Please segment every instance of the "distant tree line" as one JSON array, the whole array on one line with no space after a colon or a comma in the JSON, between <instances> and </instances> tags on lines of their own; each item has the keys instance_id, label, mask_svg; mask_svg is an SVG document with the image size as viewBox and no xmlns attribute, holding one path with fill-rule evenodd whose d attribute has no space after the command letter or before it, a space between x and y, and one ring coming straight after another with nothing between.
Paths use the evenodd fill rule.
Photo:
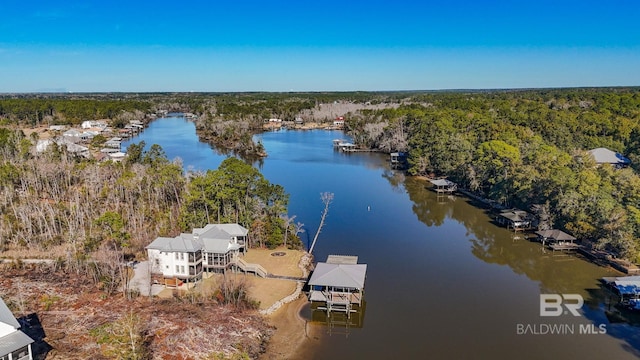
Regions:
<instances>
[{"instance_id":1,"label":"distant tree line","mask_svg":"<svg viewBox=\"0 0 640 360\"><path fill-rule=\"evenodd\" d=\"M0 98L0 119L4 118L6 123L20 123L32 126L62 124L80 124L83 120L102 119L114 119L125 111L130 113L137 112L148 113L153 105L145 101L118 99L82 99L60 98L22 98Z\"/></svg>"}]
</instances>

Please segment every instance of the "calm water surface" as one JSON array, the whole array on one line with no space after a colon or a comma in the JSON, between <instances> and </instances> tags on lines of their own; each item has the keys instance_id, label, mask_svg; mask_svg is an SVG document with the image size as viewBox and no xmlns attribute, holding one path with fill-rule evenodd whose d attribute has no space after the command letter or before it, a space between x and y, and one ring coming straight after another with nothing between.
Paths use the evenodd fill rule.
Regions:
<instances>
[{"instance_id":1,"label":"calm water surface","mask_svg":"<svg viewBox=\"0 0 640 360\"><path fill-rule=\"evenodd\" d=\"M344 154L333 150L331 140L346 137L338 131L279 131L258 135L269 155L258 167L271 182L283 185L290 196L290 214L306 225L305 243L315 234L323 205L320 199L320 192L329 191L336 195L315 251L316 260L324 261L329 254L357 255L360 262L368 264L365 296L367 303L361 326L339 333L320 326L320 336L312 341L303 358L312 359L514 359L569 358L573 359L636 358L640 352L640 330L625 323L610 324L605 314L610 296L598 286L598 278L618 274L572 256L561 256L543 251L540 246L495 225L485 211L471 205L463 197L438 197L426 188L424 182L390 170L385 156L378 154ZM186 168L204 170L217 167L226 156L217 154L211 147L198 141L192 124L178 117L155 120L144 133L133 140L160 144L170 158L181 157ZM539 294L581 294L585 300L581 316L539 317ZM517 334L518 323L540 329L540 325L556 324L573 330L573 334ZM580 334L580 326L605 325L608 334Z\"/></svg>"}]
</instances>

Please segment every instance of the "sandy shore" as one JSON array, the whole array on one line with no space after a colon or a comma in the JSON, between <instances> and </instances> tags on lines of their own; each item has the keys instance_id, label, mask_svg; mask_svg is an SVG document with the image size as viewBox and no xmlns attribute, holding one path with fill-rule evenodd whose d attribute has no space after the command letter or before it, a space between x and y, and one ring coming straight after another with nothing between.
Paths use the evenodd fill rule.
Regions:
<instances>
[{"instance_id":1,"label":"sandy shore","mask_svg":"<svg viewBox=\"0 0 640 360\"><path fill-rule=\"evenodd\" d=\"M266 316L269 321L276 329L268 344L267 351L259 358L264 360L281 359L306 359L313 349L319 343L318 328L309 324L300 316L301 308L308 303L305 295L301 294L297 299L283 305L272 313ZM306 252L279 248L274 250L260 249L250 249L243 259L250 263L259 263L271 274L299 277L303 277L304 273L300 267L300 263ZM249 283L249 295L260 302L260 310L263 311L269 308L274 304L296 292L296 281L277 279L265 279L249 275L233 275L244 277ZM274 253L280 253L280 256L273 256Z\"/></svg>"},{"instance_id":2,"label":"sandy shore","mask_svg":"<svg viewBox=\"0 0 640 360\"><path fill-rule=\"evenodd\" d=\"M307 298L303 295L295 301L285 305L268 317L271 324L275 326L277 330L270 340L267 350L259 359L264 360L299 359L307 359L315 347L319 346L319 335L320 328L310 324L300 316L300 312L303 306L307 304Z\"/></svg>"}]
</instances>

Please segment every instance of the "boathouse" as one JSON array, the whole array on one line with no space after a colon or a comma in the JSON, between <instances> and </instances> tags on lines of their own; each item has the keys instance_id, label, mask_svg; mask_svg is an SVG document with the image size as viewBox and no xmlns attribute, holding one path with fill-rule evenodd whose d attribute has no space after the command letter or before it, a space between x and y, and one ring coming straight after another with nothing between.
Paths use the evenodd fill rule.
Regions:
<instances>
[{"instance_id":1,"label":"boathouse","mask_svg":"<svg viewBox=\"0 0 640 360\"><path fill-rule=\"evenodd\" d=\"M640 310L640 276L625 276L623 277L606 277L602 278L602 281L606 286L620 297L620 303L627 308L634 310Z\"/></svg>"},{"instance_id":2,"label":"boathouse","mask_svg":"<svg viewBox=\"0 0 640 360\"><path fill-rule=\"evenodd\" d=\"M456 191L457 189L457 184L449 180L445 179L431 179L430 182L434 185L433 190L437 192L438 193L452 193Z\"/></svg>"},{"instance_id":3,"label":"boathouse","mask_svg":"<svg viewBox=\"0 0 640 360\"><path fill-rule=\"evenodd\" d=\"M574 243L577 239L573 236L562 231L558 229L552 229L548 230L541 230L534 233L538 235L539 240L543 245L547 245L553 250L574 250L578 249L581 245Z\"/></svg>"},{"instance_id":4,"label":"boathouse","mask_svg":"<svg viewBox=\"0 0 640 360\"><path fill-rule=\"evenodd\" d=\"M317 309L326 310L328 314L333 311L344 312L348 314L357 311L352 308L357 305L358 307L362 304L364 292L364 285L366 276L367 264L357 264L358 256L349 256L329 255L326 262L318 262L309 281L310 290L309 295L309 300L313 303L319 303Z\"/></svg>"},{"instance_id":5,"label":"boathouse","mask_svg":"<svg viewBox=\"0 0 640 360\"><path fill-rule=\"evenodd\" d=\"M391 153L390 154L390 161L392 168L402 168L406 165L407 159L407 154L404 152L393 152Z\"/></svg>"},{"instance_id":6,"label":"boathouse","mask_svg":"<svg viewBox=\"0 0 640 360\"><path fill-rule=\"evenodd\" d=\"M496 221L501 224L505 226L509 229L513 229L515 231L523 231L531 228L532 226L533 215L523 210L515 209L503 210L497 217Z\"/></svg>"}]
</instances>

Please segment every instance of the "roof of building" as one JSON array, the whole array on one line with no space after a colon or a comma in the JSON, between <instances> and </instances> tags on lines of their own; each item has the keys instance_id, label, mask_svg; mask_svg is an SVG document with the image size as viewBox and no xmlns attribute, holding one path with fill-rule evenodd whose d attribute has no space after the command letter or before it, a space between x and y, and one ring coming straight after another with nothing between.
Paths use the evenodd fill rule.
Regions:
<instances>
[{"instance_id":1,"label":"roof of building","mask_svg":"<svg viewBox=\"0 0 640 360\"><path fill-rule=\"evenodd\" d=\"M309 285L328 286L352 288L363 289L366 275L367 264L340 264L318 263L309 281Z\"/></svg>"},{"instance_id":2,"label":"roof of building","mask_svg":"<svg viewBox=\"0 0 640 360\"><path fill-rule=\"evenodd\" d=\"M523 210L516 209L512 209L510 210L506 210L501 212L500 215L501 216L515 222L526 221L530 220L531 216L532 215Z\"/></svg>"},{"instance_id":3,"label":"roof of building","mask_svg":"<svg viewBox=\"0 0 640 360\"><path fill-rule=\"evenodd\" d=\"M20 326L18 322L4 301L0 298L0 322L7 324L15 328L16 329L20 328Z\"/></svg>"},{"instance_id":4,"label":"roof of building","mask_svg":"<svg viewBox=\"0 0 640 360\"><path fill-rule=\"evenodd\" d=\"M2 356L13 352L31 344L35 341L21 331L17 330L17 331L2 337L0 337L0 356Z\"/></svg>"},{"instance_id":5,"label":"roof of building","mask_svg":"<svg viewBox=\"0 0 640 360\"><path fill-rule=\"evenodd\" d=\"M597 148L589 151L592 155L597 163L601 164L603 163L623 165L629 164L630 160L619 153L613 151L606 148Z\"/></svg>"},{"instance_id":6,"label":"roof of building","mask_svg":"<svg viewBox=\"0 0 640 360\"><path fill-rule=\"evenodd\" d=\"M171 252L193 252L201 250L203 246L202 242L198 239L195 239L192 234L186 234L184 233L174 238L162 237L157 238L145 248L150 249L154 249L162 251Z\"/></svg>"},{"instance_id":7,"label":"roof of building","mask_svg":"<svg viewBox=\"0 0 640 360\"><path fill-rule=\"evenodd\" d=\"M445 179L431 179L430 182L436 186L454 186L457 185L453 182L449 180Z\"/></svg>"},{"instance_id":8,"label":"roof of building","mask_svg":"<svg viewBox=\"0 0 640 360\"><path fill-rule=\"evenodd\" d=\"M238 224L209 224L202 228L197 228L193 230L194 235L197 235L202 242L204 246L205 251L216 253L224 253L230 250L240 248L237 244L232 244L232 237L243 236L247 236L248 230Z\"/></svg>"},{"instance_id":9,"label":"roof of building","mask_svg":"<svg viewBox=\"0 0 640 360\"><path fill-rule=\"evenodd\" d=\"M329 255L326 262L332 264L357 264L358 258L357 256L339 255Z\"/></svg>"},{"instance_id":10,"label":"roof of building","mask_svg":"<svg viewBox=\"0 0 640 360\"><path fill-rule=\"evenodd\" d=\"M550 230L546 230L536 231L535 233L540 236L547 239L553 239L557 241L575 241L576 239L575 237L562 231L558 229L552 229Z\"/></svg>"},{"instance_id":11,"label":"roof of building","mask_svg":"<svg viewBox=\"0 0 640 360\"><path fill-rule=\"evenodd\" d=\"M156 249L161 251L174 252L192 252L201 250L214 253L225 253L231 250L237 250L241 246L232 242L232 237L245 236L249 233L247 229L238 224L209 224L202 228L194 228L192 234L184 233L174 238L162 237L158 237L145 248L150 249Z\"/></svg>"}]
</instances>

